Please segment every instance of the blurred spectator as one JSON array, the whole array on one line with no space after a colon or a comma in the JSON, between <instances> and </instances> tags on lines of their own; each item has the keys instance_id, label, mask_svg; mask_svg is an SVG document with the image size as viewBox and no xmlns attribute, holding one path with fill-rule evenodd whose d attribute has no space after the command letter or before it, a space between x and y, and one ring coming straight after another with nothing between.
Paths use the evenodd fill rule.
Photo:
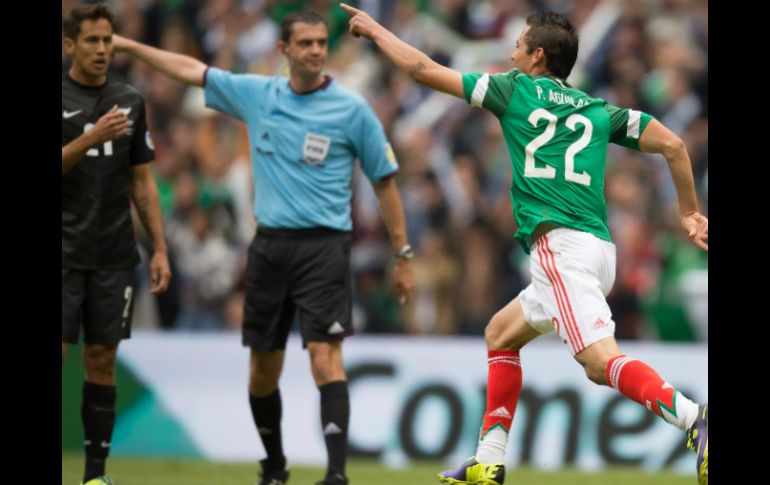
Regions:
<instances>
[{"instance_id":1,"label":"blurred spectator","mask_svg":"<svg viewBox=\"0 0 770 485\"><path fill-rule=\"evenodd\" d=\"M224 313L225 305L234 286L237 273L235 252L221 235L212 230L211 214L195 206L188 215L188 224L181 227L172 234L178 269L176 276L179 280L182 309L175 327L183 329L205 330L225 328Z\"/></svg>"},{"instance_id":2,"label":"blurred spectator","mask_svg":"<svg viewBox=\"0 0 770 485\"><path fill-rule=\"evenodd\" d=\"M458 333L458 309L456 304L455 283L460 278L460 268L456 259L449 251L447 236L439 228L429 228L421 240L421 244L418 249L421 257L414 262L415 280L415 290L413 298L406 309L406 332L412 334L439 334L446 335Z\"/></svg>"}]
</instances>

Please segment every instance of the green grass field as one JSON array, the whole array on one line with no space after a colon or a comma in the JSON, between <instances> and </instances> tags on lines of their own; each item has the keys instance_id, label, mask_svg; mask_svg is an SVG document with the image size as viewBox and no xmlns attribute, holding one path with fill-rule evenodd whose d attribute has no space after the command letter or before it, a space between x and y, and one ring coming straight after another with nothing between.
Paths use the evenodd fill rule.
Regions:
<instances>
[{"instance_id":1,"label":"green grass field","mask_svg":"<svg viewBox=\"0 0 770 485\"><path fill-rule=\"evenodd\" d=\"M238 464L168 459L141 459L109 458L108 473L120 485L254 485L258 464ZM614 469L592 474L570 470L551 472L522 468L507 472L506 484L515 485L692 485L698 482L694 476L682 476L669 473L659 473L651 474L639 469ZM405 470L388 469L373 461L352 460L347 467L351 485L412 485L439 484L436 473L444 467L439 463L426 463L414 464ZM62 485L78 485L82 477L83 455L62 453ZM303 467L291 467L291 485L312 485L322 478L323 470L319 468Z\"/></svg>"}]
</instances>

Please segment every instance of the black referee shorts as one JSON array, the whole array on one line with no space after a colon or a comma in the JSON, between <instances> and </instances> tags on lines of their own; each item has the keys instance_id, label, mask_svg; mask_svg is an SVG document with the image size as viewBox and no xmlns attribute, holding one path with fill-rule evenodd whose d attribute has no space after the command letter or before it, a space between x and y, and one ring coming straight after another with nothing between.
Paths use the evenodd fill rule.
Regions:
<instances>
[{"instance_id":1,"label":"black referee shorts","mask_svg":"<svg viewBox=\"0 0 770 485\"><path fill-rule=\"evenodd\" d=\"M83 270L62 268L62 341L74 344L78 342L81 324L84 332L84 342L91 344L115 344L130 337L135 281L135 270Z\"/></svg>"},{"instance_id":2,"label":"black referee shorts","mask_svg":"<svg viewBox=\"0 0 770 485\"><path fill-rule=\"evenodd\" d=\"M243 344L260 351L273 351L285 348L295 311L299 311L303 348L310 342L340 340L353 333L351 313L352 299L350 264L351 234L326 228L298 229L273 229L260 227L249 249L246 275L243 331Z\"/></svg>"}]
</instances>

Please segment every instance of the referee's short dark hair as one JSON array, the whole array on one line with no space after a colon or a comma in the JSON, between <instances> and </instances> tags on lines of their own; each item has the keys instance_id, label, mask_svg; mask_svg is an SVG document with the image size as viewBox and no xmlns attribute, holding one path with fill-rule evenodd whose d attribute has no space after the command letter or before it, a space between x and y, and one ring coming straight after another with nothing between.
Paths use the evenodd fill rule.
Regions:
<instances>
[{"instance_id":1,"label":"referee's short dark hair","mask_svg":"<svg viewBox=\"0 0 770 485\"><path fill-rule=\"evenodd\" d=\"M96 4L85 4L74 7L63 21L62 28L65 37L76 40L81 30L81 23L85 20L89 20L96 21L103 18L107 20L114 29L115 27L115 16L111 9L104 3L98 3Z\"/></svg>"},{"instance_id":2,"label":"referee's short dark hair","mask_svg":"<svg viewBox=\"0 0 770 485\"><path fill-rule=\"evenodd\" d=\"M305 9L300 9L291 13L285 17L281 24L281 40L288 43L293 31L293 24L299 22L310 24L317 24L321 23L325 25L328 31L328 25L325 19L317 13L313 11Z\"/></svg>"}]
</instances>

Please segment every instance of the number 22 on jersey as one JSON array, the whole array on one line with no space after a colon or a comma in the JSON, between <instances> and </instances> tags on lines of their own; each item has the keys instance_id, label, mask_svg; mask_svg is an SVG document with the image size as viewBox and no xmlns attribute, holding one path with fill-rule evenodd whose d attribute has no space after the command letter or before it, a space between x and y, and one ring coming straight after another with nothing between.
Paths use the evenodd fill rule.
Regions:
<instances>
[{"instance_id":1,"label":"number 22 on jersey","mask_svg":"<svg viewBox=\"0 0 770 485\"><path fill-rule=\"evenodd\" d=\"M556 170L553 166L537 167L535 159L535 152L550 141L555 135L558 118L545 109L539 108L530 113L528 120L536 128L540 119L546 119L548 123L544 132L532 140L525 148L525 168L524 177L554 179L556 175ZM566 127L573 131L578 129L578 124L582 125L584 129L582 136L569 146L565 154L565 177L568 181L590 186L591 178L587 172L576 173L574 169L575 155L589 144L593 131L593 125L589 119L579 114L572 114L566 118Z\"/></svg>"}]
</instances>

